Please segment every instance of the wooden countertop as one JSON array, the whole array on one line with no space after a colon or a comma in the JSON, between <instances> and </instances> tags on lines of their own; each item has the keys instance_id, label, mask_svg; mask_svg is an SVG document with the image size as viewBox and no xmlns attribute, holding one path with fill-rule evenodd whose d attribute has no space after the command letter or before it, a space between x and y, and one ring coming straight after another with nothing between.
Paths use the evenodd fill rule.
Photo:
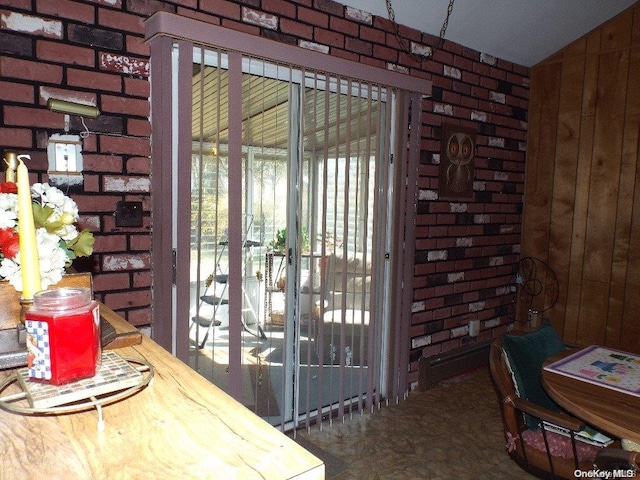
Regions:
<instances>
[{"instance_id":1,"label":"wooden countertop","mask_svg":"<svg viewBox=\"0 0 640 480\"><path fill-rule=\"evenodd\" d=\"M145 359L156 368L152 385L131 397L103 408L105 431L98 431L96 410L55 416L20 415L0 409L0 480L27 479L160 479L164 480L201 479L251 479L256 478L279 479L324 479L324 465L320 460L209 382L144 335L141 344L116 350L123 355ZM104 305L100 305L102 315L120 332L133 331L133 327ZM0 372L0 381L12 374L10 370Z\"/></svg>"}]
</instances>

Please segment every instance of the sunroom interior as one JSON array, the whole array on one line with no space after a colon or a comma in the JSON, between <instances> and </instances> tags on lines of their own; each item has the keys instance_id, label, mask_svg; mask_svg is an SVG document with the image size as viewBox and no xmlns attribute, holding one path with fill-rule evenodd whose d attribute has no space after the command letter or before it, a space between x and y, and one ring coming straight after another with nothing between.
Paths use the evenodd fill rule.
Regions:
<instances>
[{"instance_id":1,"label":"sunroom interior","mask_svg":"<svg viewBox=\"0 0 640 480\"><path fill-rule=\"evenodd\" d=\"M338 403L347 408L361 408L366 396L379 388L371 385L368 369L381 369L381 350L370 346L385 344L385 293L388 282L385 257L389 247L389 185L394 176L389 153L390 100L385 87L300 70L255 59L244 58L241 84L242 138L240 177L233 177L229 135L230 83L225 52L209 52L193 65L192 101L191 215L189 365L224 389L234 371L242 377L242 403L275 425L283 425L301 416L330 412ZM230 258L229 223L240 222L242 231L241 262L242 281L235 283L229 277ZM229 313L235 287L242 302L240 317ZM240 348L240 368L233 369L229 351ZM376 328L369 328L373 314L377 317ZM234 327L240 327L241 335L229 334ZM241 217L229 213L240 207Z\"/></svg>"}]
</instances>

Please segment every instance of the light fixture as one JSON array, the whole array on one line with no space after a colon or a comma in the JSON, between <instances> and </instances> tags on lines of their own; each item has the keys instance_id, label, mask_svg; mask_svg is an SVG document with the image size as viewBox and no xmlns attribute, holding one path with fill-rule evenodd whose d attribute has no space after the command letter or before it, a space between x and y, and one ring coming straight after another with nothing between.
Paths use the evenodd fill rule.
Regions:
<instances>
[{"instance_id":1,"label":"light fixture","mask_svg":"<svg viewBox=\"0 0 640 480\"><path fill-rule=\"evenodd\" d=\"M67 114L72 114L84 117L94 118L98 116L100 113L97 107L58 99L48 98L47 105L48 109L55 112Z\"/></svg>"}]
</instances>

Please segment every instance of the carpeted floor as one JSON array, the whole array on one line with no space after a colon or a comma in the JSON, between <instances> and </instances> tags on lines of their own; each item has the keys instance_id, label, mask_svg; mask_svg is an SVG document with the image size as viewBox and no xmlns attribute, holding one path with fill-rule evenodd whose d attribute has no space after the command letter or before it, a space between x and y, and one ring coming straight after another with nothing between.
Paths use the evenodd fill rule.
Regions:
<instances>
[{"instance_id":1,"label":"carpeted floor","mask_svg":"<svg viewBox=\"0 0 640 480\"><path fill-rule=\"evenodd\" d=\"M379 409L373 414L364 414L344 423L334 421L333 425L313 426L310 432L296 431L296 438L302 445L309 444L314 446L314 453L326 461L327 479L341 480L362 479L388 479L409 480L414 479L443 480L489 479L494 480L525 480L534 479L510 459L506 451L498 400L487 368L482 368L447 381L426 392L412 392L406 401Z\"/></svg>"}]
</instances>

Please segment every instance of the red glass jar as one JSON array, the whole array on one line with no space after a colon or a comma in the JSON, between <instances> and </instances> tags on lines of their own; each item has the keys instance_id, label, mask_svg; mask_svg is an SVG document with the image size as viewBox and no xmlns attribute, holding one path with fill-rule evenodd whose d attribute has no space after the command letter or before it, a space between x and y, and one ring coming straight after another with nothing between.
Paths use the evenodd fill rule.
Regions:
<instances>
[{"instance_id":1,"label":"red glass jar","mask_svg":"<svg viewBox=\"0 0 640 480\"><path fill-rule=\"evenodd\" d=\"M25 314L25 327L27 335L28 363L29 376L31 380L59 385L94 376L101 355L100 340L100 321L98 304L91 299L91 289L86 287L64 287L35 293L33 306Z\"/></svg>"}]
</instances>

